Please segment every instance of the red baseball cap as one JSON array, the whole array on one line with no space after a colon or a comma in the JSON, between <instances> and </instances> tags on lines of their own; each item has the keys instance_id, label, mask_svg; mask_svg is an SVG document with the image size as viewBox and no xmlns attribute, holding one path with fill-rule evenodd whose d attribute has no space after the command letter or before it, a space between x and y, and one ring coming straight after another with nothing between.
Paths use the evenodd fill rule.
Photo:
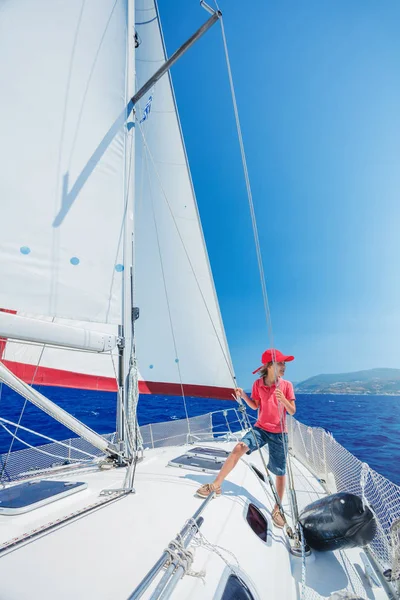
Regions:
<instances>
[{"instance_id":1,"label":"red baseball cap","mask_svg":"<svg viewBox=\"0 0 400 600\"><path fill-rule=\"evenodd\" d=\"M288 362L294 360L294 356L287 356L283 354L278 350L274 349L268 349L263 353L261 358L262 366L256 369L253 373L254 374L261 370L264 365L270 362Z\"/></svg>"}]
</instances>

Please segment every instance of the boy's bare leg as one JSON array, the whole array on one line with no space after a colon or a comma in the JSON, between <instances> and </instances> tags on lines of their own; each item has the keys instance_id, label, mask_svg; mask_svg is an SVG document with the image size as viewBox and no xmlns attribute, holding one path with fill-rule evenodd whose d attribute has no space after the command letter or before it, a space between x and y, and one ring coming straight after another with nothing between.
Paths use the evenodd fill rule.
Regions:
<instances>
[{"instance_id":1,"label":"boy's bare leg","mask_svg":"<svg viewBox=\"0 0 400 600\"><path fill-rule=\"evenodd\" d=\"M276 476L276 487L277 493L282 503L282 501L285 489L285 475L281 476ZM276 503L272 512L272 518L275 525L281 528L285 527L284 526L285 522L280 513Z\"/></svg>"},{"instance_id":2,"label":"boy's bare leg","mask_svg":"<svg viewBox=\"0 0 400 600\"><path fill-rule=\"evenodd\" d=\"M281 475L283 476L276 476L276 487L277 493L282 503L282 501L285 490L285 475Z\"/></svg>"},{"instance_id":3,"label":"boy's bare leg","mask_svg":"<svg viewBox=\"0 0 400 600\"><path fill-rule=\"evenodd\" d=\"M214 481L214 485L217 487L220 487L223 481L236 465L240 459L249 449L247 445L240 441L234 448L230 455L229 455Z\"/></svg>"}]
</instances>

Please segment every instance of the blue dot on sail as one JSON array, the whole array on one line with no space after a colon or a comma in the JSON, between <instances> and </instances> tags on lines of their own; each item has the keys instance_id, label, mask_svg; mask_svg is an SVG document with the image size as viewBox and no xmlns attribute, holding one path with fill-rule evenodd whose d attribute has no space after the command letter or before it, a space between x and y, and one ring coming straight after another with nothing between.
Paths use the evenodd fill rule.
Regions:
<instances>
[{"instance_id":1,"label":"blue dot on sail","mask_svg":"<svg viewBox=\"0 0 400 600\"><path fill-rule=\"evenodd\" d=\"M20 251L22 254L27 255L31 252L31 249L30 248L26 246L22 246L20 249Z\"/></svg>"},{"instance_id":2,"label":"blue dot on sail","mask_svg":"<svg viewBox=\"0 0 400 600\"><path fill-rule=\"evenodd\" d=\"M148 366L150 367L148 368L153 369L154 367L154 365L152 364Z\"/></svg>"},{"instance_id":3,"label":"blue dot on sail","mask_svg":"<svg viewBox=\"0 0 400 600\"><path fill-rule=\"evenodd\" d=\"M116 264L115 266L115 270L118 272L120 272L124 271L124 266L121 264Z\"/></svg>"},{"instance_id":4,"label":"blue dot on sail","mask_svg":"<svg viewBox=\"0 0 400 600\"><path fill-rule=\"evenodd\" d=\"M79 258L75 257L73 257L70 259L70 263L75 266L78 265L79 265L80 261Z\"/></svg>"},{"instance_id":5,"label":"blue dot on sail","mask_svg":"<svg viewBox=\"0 0 400 600\"><path fill-rule=\"evenodd\" d=\"M175 360L175 363L179 363L179 359L177 357Z\"/></svg>"}]
</instances>

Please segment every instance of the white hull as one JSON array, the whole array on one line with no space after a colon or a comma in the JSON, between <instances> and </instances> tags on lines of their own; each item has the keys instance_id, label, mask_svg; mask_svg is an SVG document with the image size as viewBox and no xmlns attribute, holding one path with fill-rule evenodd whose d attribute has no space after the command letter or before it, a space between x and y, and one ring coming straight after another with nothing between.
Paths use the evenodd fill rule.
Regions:
<instances>
[{"instance_id":1,"label":"white hull","mask_svg":"<svg viewBox=\"0 0 400 600\"><path fill-rule=\"evenodd\" d=\"M0 557L1 600L39 600L95 598L99 600L128 598L186 522L196 511L203 501L194 495L200 484L213 480L213 474L168 466L168 462L194 447L190 443L185 445L146 449L143 461L138 462L134 483L135 491L34 537L26 543L4 549L10 541L108 498L100 495L101 490L123 488L126 468L103 470L96 467L54 474L53 479L86 482L88 486L86 490L25 514L14 516L0 516L0 545L4 546ZM264 484L249 466L253 464L263 473L263 468L258 452L240 461L224 484L222 497L212 500L203 511L204 522L200 530L206 540L231 552L234 556L220 549L217 550L247 584L255 599L271 599L329 598L335 591L346 590L362 598L379 599L389 597L384 585L371 587L365 575L365 550L360 548L324 553L314 552L306 560L306 589L302 588L302 559L291 555L285 533L271 524L271 512L274 502L268 484ZM217 553L205 547L204 543L196 548L192 572L205 571L204 579L187 575L180 580L171 596L175 599L217 599L221 597L225 581L231 570ZM292 462L297 498L300 510L326 493L319 480L301 463L293 457ZM256 505L268 520L267 542L263 542L252 530L245 519L249 503ZM209 439L196 444L232 450L235 441L213 441ZM160 574L142 597L149 599ZM286 494L284 508L291 524L291 515Z\"/></svg>"}]
</instances>

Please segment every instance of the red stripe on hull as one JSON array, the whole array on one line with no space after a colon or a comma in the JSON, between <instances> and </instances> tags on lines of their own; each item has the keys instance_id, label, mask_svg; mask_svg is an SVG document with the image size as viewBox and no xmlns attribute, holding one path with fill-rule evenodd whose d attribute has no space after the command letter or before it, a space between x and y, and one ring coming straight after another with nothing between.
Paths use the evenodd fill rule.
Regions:
<instances>
[{"instance_id":1,"label":"red stripe on hull","mask_svg":"<svg viewBox=\"0 0 400 600\"><path fill-rule=\"evenodd\" d=\"M116 380L108 377L77 373L59 369L39 366L36 372L36 366L7 360L2 360L3 364L13 373L25 382L31 384L34 376L34 385L45 385L59 387L116 392L118 388ZM233 400L232 395L234 389L209 386L205 386L188 384L184 384L183 389L185 396L193 397L208 398L227 400ZM176 383L154 382L139 381L139 392L143 394L165 395L182 396L182 391L181 385Z\"/></svg>"},{"instance_id":2,"label":"red stripe on hull","mask_svg":"<svg viewBox=\"0 0 400 600\"><path fill-rule=\"evenodd\" d=\"M183 389L185 396L194 397L228 400L233 400L232 395L234 390L230 388L223 388L211 386L205 386L189 384L184 384ZM174 383L158 382L139 381L139 392L145 394L153 394L158 395L163 394L167 395L182 396L182 388L181 384Z\"/></svg>"}]
</instances>

